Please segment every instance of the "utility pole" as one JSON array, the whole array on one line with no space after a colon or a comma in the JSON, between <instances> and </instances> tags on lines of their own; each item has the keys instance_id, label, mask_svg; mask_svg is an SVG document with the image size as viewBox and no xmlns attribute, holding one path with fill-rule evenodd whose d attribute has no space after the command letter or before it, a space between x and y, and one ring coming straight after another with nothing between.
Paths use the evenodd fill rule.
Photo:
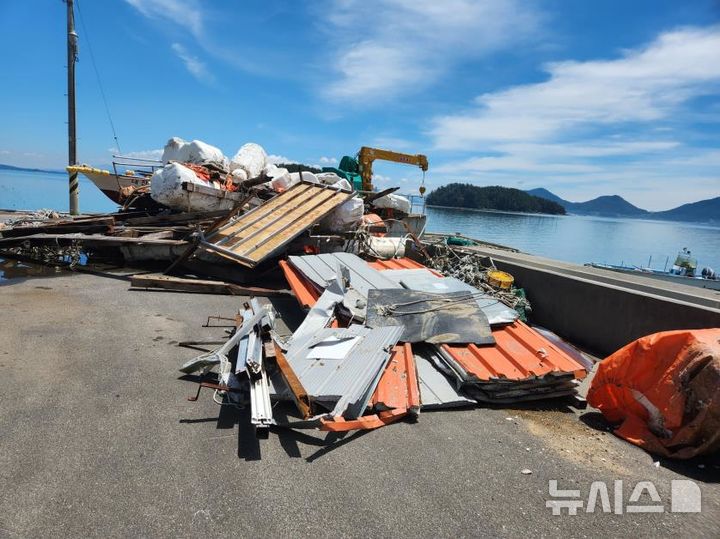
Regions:
<instances>
[{"instance_id":1,"label":"utility pole","mask_svg":"<svg viewBox=\"0 0 720 539\"><path fill-rule=\"evenodd\" d=\"M67 91L68 101L68 165L72 166L77 164L76 143L76 122L75 99L75 64L77 57L77 45L78 37L75 31L73 0L66 0L67 6L67 53L68 87ZM69 174L69 210L71 215L77 215L79 212L79 188L78 173L74 171Z\"/></svg>"}]
</instances>

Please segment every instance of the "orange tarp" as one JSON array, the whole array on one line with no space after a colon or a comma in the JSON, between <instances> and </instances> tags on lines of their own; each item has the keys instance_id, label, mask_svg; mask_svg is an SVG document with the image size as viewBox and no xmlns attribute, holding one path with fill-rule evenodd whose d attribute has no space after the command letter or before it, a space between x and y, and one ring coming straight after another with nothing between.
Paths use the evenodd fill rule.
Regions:
<instances>
[{"instance_id":1,"label":"orange tarp","mask_svg":"<svg viewBox=\"0 0 720 539\"><path fill-rule=\"evenodd\" d=\"M687 458L720 450L720 328L712 329L671 331L658 333L639 339L617 351L600 363L587 397L589 403L600 410L608 421L621 424L615 434L649 451L668 457Z\"/></svg>"}]
</instances>

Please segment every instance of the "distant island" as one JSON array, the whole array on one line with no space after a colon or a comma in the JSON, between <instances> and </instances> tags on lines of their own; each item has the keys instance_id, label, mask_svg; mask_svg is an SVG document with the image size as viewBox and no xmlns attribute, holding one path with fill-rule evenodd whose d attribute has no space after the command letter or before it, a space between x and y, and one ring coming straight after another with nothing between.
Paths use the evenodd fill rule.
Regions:
<instances>
[{"instance_id":1,"label":"distant island","mask_svg":"<svg viewBox=\"0 0 720 539\"><path fill-rule=\"evenodd\" d=\"M601 196L585 202L572 202L565 200L544 188L539 188L526 191L526 193L558 204L565 208L568 214L608 217L638 218L707 223L720 223L720 197L689 203L666 211L652 212L637 207L617 195Z\"/></svg>"},{"instance_id":2,"label":"distant island","mask_svg":"<svg viewBox=\"0 0 720 539\"><path fill-rule=\"evenodd\" d=\"M0 170L20 171L27 172L36 172L58 174L68 174L63 170L52 170L31 168L19 167L0 163Z\"/></svg>"},{"instance_id":3,"label":"distant island","mask_svg":"<svg viewBox=\"0 0 720 539\"><path fill-rule=\"evenodd\" d=\"M434 206L518 212L535 213L542 213L556 215L563 215L567 212L562 205L554 201L533 195L518 189L496 186L482 187L465 183L451 183L433 190L427 197L427 205Z\"/></svg>"}]
</instances>

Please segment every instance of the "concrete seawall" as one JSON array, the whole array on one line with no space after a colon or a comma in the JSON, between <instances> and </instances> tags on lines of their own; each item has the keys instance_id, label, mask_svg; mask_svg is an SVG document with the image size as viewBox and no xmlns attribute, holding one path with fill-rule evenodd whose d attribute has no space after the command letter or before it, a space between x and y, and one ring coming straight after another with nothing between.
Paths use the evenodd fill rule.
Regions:
<instances>
[{"instance_id":1,"label":"concrete seawall","mask_svg":"<svg viewBox=\"0 0 720 539\"><path fill-rule=\"evenodd\" d=\"M720 327L720 292L707 289L651 279L643 276L625 275L614 272L567 263L531 255L483 247L472 247L467 249L493 258L498 268L513 275L518 286L524 287L532 306L532 322L549 328L570 341L602 356L610 353L642 336L664 330Z\"/></svg>"}]
</instances>

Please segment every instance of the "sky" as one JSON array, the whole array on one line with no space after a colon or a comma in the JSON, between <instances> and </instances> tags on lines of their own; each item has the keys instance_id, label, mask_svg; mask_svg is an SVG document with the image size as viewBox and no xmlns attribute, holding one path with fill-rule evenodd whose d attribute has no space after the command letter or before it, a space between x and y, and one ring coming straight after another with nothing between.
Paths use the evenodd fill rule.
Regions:
<instances>
[{"instance_id":1,"label":"sky","mask_svg":"<svg viewBox=\"0 0 720 539\"><path fill-rule=\"evenodd\" d=\"M219 147L230 157L246 142L259 142L275 160L329 166L365 145L427 155L431 166L424 180L429 189L454 181L529 189L542 186L571 201L584 201L601 195L618 194L639 207L657 211L720 195L720 0L314 0L76 0L76 23L78 35L77 104L79 161L97 166L109 164L116 153L157 158L170 136L201 140ZM0 163L42 168L61 168L67 163L66 53L66 5L59 0L0 0L0 44L5 52L0 99ZM400 186L403 192L416 192L423 178L421 170L399 164L376 164L376 187ZM117 145L103 99L104 93L117 137Z\"/></svg>"}]
</instances>

